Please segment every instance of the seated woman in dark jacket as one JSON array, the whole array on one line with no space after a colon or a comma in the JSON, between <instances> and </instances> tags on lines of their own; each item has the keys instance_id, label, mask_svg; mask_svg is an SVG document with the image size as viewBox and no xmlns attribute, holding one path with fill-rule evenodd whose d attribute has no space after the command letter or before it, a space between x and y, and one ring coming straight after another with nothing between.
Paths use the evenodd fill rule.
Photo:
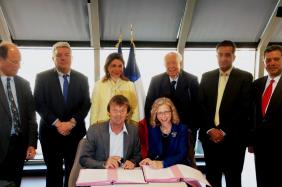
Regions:
<instances>
[{"instance_id":1,"label":"seated woman in dark jacket","mask_svg":"<svg viewBox=\"0 0 282 187\"><path fill-rule=\"evenodd\" d=\"M151 111L151 115L149 131L149 149L148 156L150 157L145 159L140 162L140 165L149 165L153 168L163 168L171 166L177 164L186 164L186 160L188 148L188 136L187 129L186 125L179 123L179 117L175 107L171 100L167 98L163 97L156 100L153 105Z\"/></svg>"}]
</instances>

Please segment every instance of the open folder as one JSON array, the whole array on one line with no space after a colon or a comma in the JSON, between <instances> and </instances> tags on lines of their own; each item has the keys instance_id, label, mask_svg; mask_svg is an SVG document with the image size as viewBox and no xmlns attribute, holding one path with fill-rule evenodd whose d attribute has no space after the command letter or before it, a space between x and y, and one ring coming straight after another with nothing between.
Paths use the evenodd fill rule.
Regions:
<instances>
[{"instance_id":1,"label":"open folder","mask_svg":"<svg viewBox=\"0 0 282 187\"><path fill-rule=\"evenodd\" d=\"M193 168L185 165L178 164L167 168L158 169L154 169L148 166L142 166L142 167L144 174L145 180L146 182L169 183L183 181L190 185L194 187L202 187L201 183L211 186L204 176L200 171Z\"/></svg>"},{"instance_id":2,"label":"open folder","mask_svg":"<svg viewBox=\"0 0 282 187\"><path fill-rule=\"evenodd\" d=\"M116 184L139 184L146 183L144 179L144 177L143 173L141 169L127 170L121 169L123 168L119 168L117 169L81 169L76 183L76 186L92 186Z\"/></svg>"}]
</instances>

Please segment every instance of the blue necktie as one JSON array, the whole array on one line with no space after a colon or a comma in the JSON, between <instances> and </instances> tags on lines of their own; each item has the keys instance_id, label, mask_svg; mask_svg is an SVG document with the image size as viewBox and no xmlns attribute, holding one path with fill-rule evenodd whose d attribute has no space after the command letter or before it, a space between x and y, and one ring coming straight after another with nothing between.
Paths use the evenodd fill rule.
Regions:
<instances>
[{"instance_id":1,"label":"blue necktie","mask_svg":"<svg viewBox=\"0 0 282 187\"><path fill-rule=\"evenodd\" d=\"M63 87L63 94L65 103L67 103L68 91L68 83L69 85L68 80L68 75L63 75L64 80Z\"/></svg>"},{"instance_id":2,"label":"blue necktie","mask_svg":"<svg viewBox=\"0 0 282 187\"><path fill-rule=\"evenodd\" d=\"M12 123L12 134L15 133L17 135L19 134L20 130L20 124L19 113L17 108L15 102L12 92L10 83L10 79L8 76L7 81L7 91L9 103L11 111ZM14 129L14 132L13 131Z\"/></svg>"}]
</instances>

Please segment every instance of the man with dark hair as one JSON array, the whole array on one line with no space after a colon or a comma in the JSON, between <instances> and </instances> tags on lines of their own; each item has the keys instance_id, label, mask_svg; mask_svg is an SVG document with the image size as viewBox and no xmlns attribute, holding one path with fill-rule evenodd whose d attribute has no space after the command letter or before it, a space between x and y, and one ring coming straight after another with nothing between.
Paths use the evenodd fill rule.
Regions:
<instances>
[{"instance_id":1,"label":"man with dark hair","mask_svg":"<svg viewBox=\"0 0 282 187\"><path fill-rule=\"evenodd\" d=\"M237 48L235 43L233 41L227 40L225 40L221 42L216 45L216 50L217 50L221 47L231 47L232 49L232 53L234 54L236 50L236 48Z\"/></svg>"},{"instance_id":2,"label":"man with dark hair","mask_svg":"<svg viewBox=\"0 0 282 187\"><path fill-rule=\"evenodd\" d=\"M203 115L204 121L205 121L201 127L199 137L202 143L205 157L206 169L206 175L208 180L213 187L221 187L222 174L225 174L226 186L229 187L241 187L241 174L243 167L246 145L246 138L249 127L249 121L248 121L250 105L251 85L253 78L251 74L236 68L232 65L235 59L235 44L231 41L224 41L217 45L217 49L216 49L219 68L203 74L200 86L200 97L205 111Z\"/></svg>"},{"instance_id":3,"label":"man with dark hair","mask_svg":"<svg viewBox=\"0 0 282 187\"><path fill-rule=\"evenodd\" d=\"M79 142L86 132L85 120L91 105L90 101L88 81L86 76L72 69L71 70L72 56L72 52L70 46L67 42L57 42L52 49L53 54L52 58L54 62L55 68L39 73L36 78L34 93L36 104L36 108L41 118L39 131L44 160L47 166L46 183L46 187L68 187L68 179L74 161L77 148Z\"/></svg>"},{"instance_id":4,"label":"man with dark hair","mask_svg":"<svg viewBox=\"0 0 282 187\"><path fill-rule=\"evenodd\" d=\"M86 143L81 155L80 159L80 163L83 167L88 168L108 168L112 169L121 166L125 169L132 169L137 166L141 159L141 150L137 127L133 125L125 123L130 111L130 107L129 102L125 96L119 95L115 95L109 102L107 109L109 114L110 120L104 124L98 125L94 125L90 127L87 133Z\"/></svg>"},{"instance_id":5,"label":"man with dark hair","mask_svg":"<svg viewBox=\"0 0 282 187\"><path fill-rule=\"evenodd\" d=\"M279 178L280 174L276 168L282 165L281 157L282 157L281 151L277 151L281 145L282 119L281 115L282 113L282 82L281 78L282 68L282 47L279 45L268 46L264 53L264 65L268 75L254 81L253 87L254 115L253 138L251 142L253 146L253 150L255 155L255 159L257 182L257 186L259 187L280 186Z\"/></svg>"},{"instance_id":6,"label":"man with dark hair","mask_svg":"<svg viewBox=\"0 0 282 187\"><path fill-rule=\"evenodd\" d=\"M31 90L28 81L17 75L20 65L21 57L19 49L12 43L1 43L0 46L0 186L5 184L3 181L9 181L14 183L18 187L20 187L23 168L25 159L33 159L36 153L37 141L38 136L34 102Z\"/></svg>"}]
</instances>

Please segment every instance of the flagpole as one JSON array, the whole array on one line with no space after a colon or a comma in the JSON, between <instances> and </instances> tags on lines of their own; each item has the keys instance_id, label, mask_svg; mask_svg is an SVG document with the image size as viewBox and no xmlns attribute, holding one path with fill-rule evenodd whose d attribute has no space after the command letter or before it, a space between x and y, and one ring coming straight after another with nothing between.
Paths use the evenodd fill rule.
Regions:
<instances>
[{"instance_id":1,"label":"flagpole","mask_svg":"<svg viewBox=\"0 0 282 187\"><path fill-rule=\"evenodd\" d=\"M115 46L117 49L118 47L122 41L122 37L123 37L122 33L120 33L117 44Z\"/></svg>"},{"instance_id":2,"label":"flagpole","mask_svg":"<svg viewBox=\"0 0 282 187\"><path fill-rule=\"evenodd\" d=\"M131 39L131 43L135 49L134 36L134 31L133 26L134 25L130 24L130 31Z\"/></svg>"}]
</instances>

